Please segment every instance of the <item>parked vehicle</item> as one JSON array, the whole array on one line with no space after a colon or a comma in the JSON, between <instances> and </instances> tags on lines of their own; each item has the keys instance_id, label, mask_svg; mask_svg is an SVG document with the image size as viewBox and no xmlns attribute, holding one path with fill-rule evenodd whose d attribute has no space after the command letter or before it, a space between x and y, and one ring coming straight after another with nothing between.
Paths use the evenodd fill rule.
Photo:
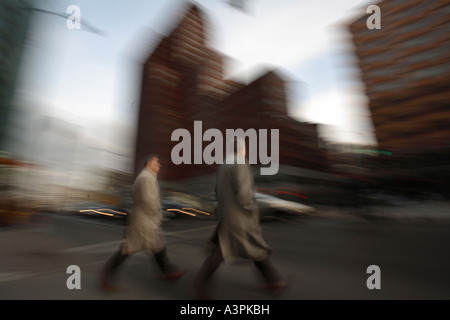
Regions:
<instances>
[{"instance_id":1,"label":"parked vehicle","mask_svg":"<svg viewBox=\"0 0 450 320\"><path fill-rule=\"evenodd\" d=\"M256 192L255 198L258 204L261 218L266 218L272 216L279 216L308 214L314 212L315 210L313 207L296 202L292 201L284 200L274 196L259 192Z\"/></svg>"}]
</instances>

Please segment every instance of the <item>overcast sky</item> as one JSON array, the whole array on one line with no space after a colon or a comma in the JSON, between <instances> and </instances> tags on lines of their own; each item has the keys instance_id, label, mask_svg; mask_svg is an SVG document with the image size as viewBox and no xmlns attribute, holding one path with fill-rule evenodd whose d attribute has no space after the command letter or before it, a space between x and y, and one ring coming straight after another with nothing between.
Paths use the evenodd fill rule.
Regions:
<instances>
[{"instance_id":1,"label":"overcast sky","mask_svg":"<svg viewBox=\"0 0 450 320\"><path fill-rule=\"evenodd\" d=\"M94 148L107 149L115 154L129 154L133 146L126 140L133 138L139 95L138 70L133 60L141 59L162 34L167 34L179 18L181 4L187 4L188 0L44 0L37 3L40 8L64 14L70 5L77 5L81 11L81 30L69 30L63 17L36 12L27 42L27 51L23 59L20 82L16 92L17 103L34 109L43 114L70 122ZM255 70L277 68L290 77L289 111L292 116L300 120L323 124L320 132L326 139L364 143L374 143L371 123L353 55L350 39L344 26L355 17L365 14L366 8L377 1L357 0L247 0L245 13L230 6L224 0L203 0L195 1L205 8L210 29L210 45L231 58L227 66L227 75L237 74L244 80L251 81ZM87 29L88 24L100 30L102 34L91 32Z\"/></svg>"}]
</instances>

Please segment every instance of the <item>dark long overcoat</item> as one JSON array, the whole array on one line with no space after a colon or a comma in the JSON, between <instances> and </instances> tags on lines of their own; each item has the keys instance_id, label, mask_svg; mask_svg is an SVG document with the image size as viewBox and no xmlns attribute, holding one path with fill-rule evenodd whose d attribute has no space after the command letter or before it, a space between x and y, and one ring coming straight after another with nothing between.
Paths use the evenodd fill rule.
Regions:
<instances>
[{"instance_id":1,"label":"dark long overcoat","mask_svg":"<svg viewBox=\"0 0 450 320\"><path fill-rule=\"evenodd\" d=\"M265 260L271 252L271 248L266 243L263 238L262 234L258 207L254 197L255 192L253 175L249 163L239 164L235 155L233 164L228 164L229 159L219 167L216 184L216 193L218 202L217 213L219 222L217 228L216 233L225 262L226 263L234 262L240 258L244 258L259 261Z\"/></svg>"}]
</instances>

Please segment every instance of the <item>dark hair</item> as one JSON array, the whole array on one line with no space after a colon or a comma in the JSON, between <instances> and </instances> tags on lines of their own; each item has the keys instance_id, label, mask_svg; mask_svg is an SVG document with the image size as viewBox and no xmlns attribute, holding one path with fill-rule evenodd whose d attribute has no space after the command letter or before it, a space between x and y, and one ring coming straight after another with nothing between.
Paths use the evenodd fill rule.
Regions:
<instances>
[{"instance_id":1,"label":"dark hair","mask_svg":"<svg viewBox=\"0 0 450 320\"><path fill-rule=\"evenodd\" d=\"M156 154L152 154L148 156L144 162L144 167L146 166L148 162L152 161L154 158L158 158L159 160L159 156Z\"/></svg>"}]
</instances>

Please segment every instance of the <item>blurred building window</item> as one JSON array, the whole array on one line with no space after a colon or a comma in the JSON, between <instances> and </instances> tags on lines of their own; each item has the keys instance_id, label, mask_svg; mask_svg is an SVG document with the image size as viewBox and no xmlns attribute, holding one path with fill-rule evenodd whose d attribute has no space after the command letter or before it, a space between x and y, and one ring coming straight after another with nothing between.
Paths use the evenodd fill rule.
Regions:
<instances>
[{"instance_id":1,"label":"blurred building window","mask_svg":"<svg viewBox=\"0 0 450 320\"><path fill-rule=\"evenodd\" d=\"M409 75L410 79L415 80L424 78L433 77L449 73L449 66L447 63L447 67L443 67L442 65L438 65L434 67L428 68L426 68L412 72Z\"/></svg>"},{"instance_id":2,"label":"blurred building window","mask_svg":"<svg viewBox=\"0 0 450 320\"><path fill-rule=\"evenodd\" d=\"M408 57L408 61L413 63L433 60L442 56L443 58L444 54L448 56L448 51L441 50L432 50L428 51L424 51Z\"/></svg>"},{"instance_id":3,"label":"blurred building window","mask_svg":"<svg viewBox=\"0 0 450 320\"><path fill-rule=\"evenodd\" d=\"M400 82L396 81L398 82L382 82L375 84L372 85L368 91L374 93L374 92L387 91L392 91L400 89L403 85L404 87L404 83Z\"/></svg>"}]
</instances>

